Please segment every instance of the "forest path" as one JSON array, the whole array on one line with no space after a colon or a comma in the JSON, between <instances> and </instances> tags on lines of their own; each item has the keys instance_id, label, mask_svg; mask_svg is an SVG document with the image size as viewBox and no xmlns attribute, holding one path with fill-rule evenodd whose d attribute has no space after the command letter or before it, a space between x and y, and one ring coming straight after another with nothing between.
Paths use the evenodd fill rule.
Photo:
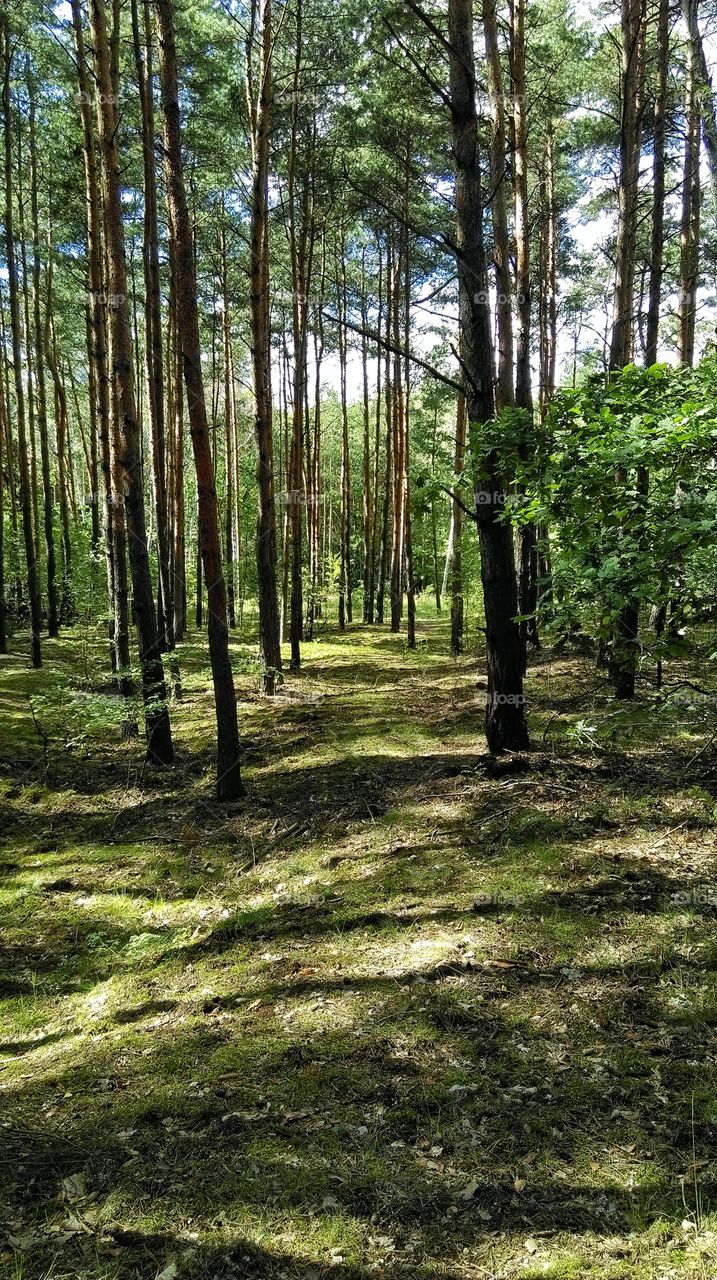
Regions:
<instances>
[{"instance_id":1,"label":"forest path","mask_svg":"<svg viewBox=\"0 0 717 1280\"><path fill-rule=\"evenodd\" d=\"M138 742L119 740L120 709L100 691L103 649L72 637L48 646L48 666L33 674L17 650L0 662L0 702L7 727L0 758L0 1180L0 1273L29 1280L153 1278L176 1265L178 1277L404 1278L709 1276L715 1274L714 1067L717 1054L715 762L694 707L645 695L632 708L617 708L587 660L544 656L528 680L535 752L494 765L485 758L475 654L455 662L446 655L446 626L423 619L417 654L379 628L320 636L274 702L257 697L250 645L235 644L249 796L238 805L212 803L211 692L200 638L182 647L185 699L173 711L181 762L166 775L142 772Z\"/></svg>"}]
</instances>

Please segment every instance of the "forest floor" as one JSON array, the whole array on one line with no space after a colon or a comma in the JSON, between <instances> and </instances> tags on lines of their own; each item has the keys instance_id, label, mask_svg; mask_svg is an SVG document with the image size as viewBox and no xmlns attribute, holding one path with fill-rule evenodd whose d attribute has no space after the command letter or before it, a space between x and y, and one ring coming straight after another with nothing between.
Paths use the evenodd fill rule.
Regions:
<instances>
[{"instance_id":1,"label":"forest floor","mask_svg":"<svg viewBox=\"0 0 717 1280\"><path fill-rule=\"evenodd\" d=\"M15 1280L185 1280L239 1277L434 1280L558 1277L714 1277L717 1272L717 889L715 702L684 685L694 667L672 664L662 695L645 681L633 706L618 706L588 658L545 653L532 663L528 680L533 752L493 763L486 757L475 656L448 658L446 627L425 615L417 653L379 627L321 634L273 703L258 696L250 646L234 646L245 744L246 800L223 808L212 802L212 699L202 637L181 647L184 699L172 709L180 762L164 774L142 769L140 740L121 738L114 700L101 690L105 645L79 631L46 645L43 671L30 672L22 635L0 664L0 1273Z\"/></svg>"}]
</instances>

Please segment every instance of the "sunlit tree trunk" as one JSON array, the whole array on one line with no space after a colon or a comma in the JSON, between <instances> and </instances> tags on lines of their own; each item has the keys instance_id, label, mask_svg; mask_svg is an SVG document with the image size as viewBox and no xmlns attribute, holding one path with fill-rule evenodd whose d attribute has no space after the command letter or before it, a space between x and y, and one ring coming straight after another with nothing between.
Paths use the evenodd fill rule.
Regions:
<instances>
[{"instance_id":1,"label":"sunlit tree trunk","mask_svg":"<svg viewBox=\"0 0 717 1280\"><path fill-rule=\"evenodd\" d=\"M458 493L452 498L451 524L452 544L450 561L451 631L450 647L453 655L457 656L463 651L464 637L464 590L462 558L463 512ZM459 488L464 469L466 440L467 412L465 395L460 394L457 401L454 465L455 485Z\"/></svg>"},{"instance_id":2,"label":"sunlit tree trunk","mask_svg":"<svg viewBox=\"0 0 717 1280\"><path fill-rule=\"evenodd\" d=\"M268 225L269 136L272 95L271 67L272 51L272 0L253 0L251 24L252 37L247 52L247 83L252 133L252 194L250 244L251 287L250 292L252 359L255 405L255 430L257 450L258 523L257 530L257 565L259 608L259 635L263 674L262 687L267 694L274 693L277 675L281 670L280 629L277 595L277 562L275 505L273 467L271 371L268 254ZM260 49L256 74L252 74L253 43L258 25Z\"/></svg>"},{"instance_id":3,"label":"sunlit tree trunk","mask_svg":"<svg viewBox=\"0 0 717 1280\"><path fill-rule=\"evenodd\" d=\"M701 187L700 182L700 122L694 57L690 48L685 92L685 133L680 232L680 276L678 358L683 365L694 364L697 291L699 276L700 210Z\"/></svg>"},{"instance_id":4,"label":"sunlit tree trunk","mask_svg":"<svg viewBox=\"0 0 717 1280\"><path fill-rule=\"evenodd\" d=\"M651 227L649 299L646 324L645 363L648 368L657 362L664 257L664 214L666 175L666 106L669 51L669 37L670 19L669 0L658 0L657 27L657 73L656 78L653 129L652 212Z\"/></svg>"},{"instance_id":5,"label":"sunlit tree trunk","mask_svg":"<svg viewBox=\"0 0 717 1280\"><path fill-rule=\"evenodd\" d=\"M38 197L38 171L35 105L35 86L28 70L28 81L30 141L31 190L33 309L37 406L37 423L39 439L43 498L43 524L46 554L48 613L48 633L50 637L57 637L59 629L54 532L54 499L51 470L47 415L47 397L41 305L41 260Z\"/></svg>"},{"instance_id":6,"label":"sunlit tree trunk","mask_svg":"<svg viewBox=\"0 0 717 1280\"><path fill-rule=\"evenodd\" d=\"M481 190L474 62L472 0L449 0L450 90L456 193L457 254L462 365L468 420L475 425L492 420L495 410L489 309L479 301L487 285L482 226L483 195ZM527 747L528 739L523 690L521 639L516 621L517 595L511 530L500 518L505 504L505 491L499 478L495 459L490 455L483 461L476 482L476 516L479 534L486 633L487 693L485 731L490 752Z\"/></svg>"},{"instance_id":7,"label":"sunlit tree trunk","mask_svg":"<svg viewBox=\"0 0 717 1280\"><path fill-rule=\"evenodd\" d=\"M174 585L170 569L167 482L163 345L155 150L156 145L152 61L152 36L147 0L142 0L143 33L140 32L140 0L132 0L131 11L134 50L141 118L144 189L143 257L146 385L150 433L152 489L156 522L159 580L159 599L158 622L160 646L172 655L175 648L174 621ZM179 670L176 657L169 657L175 686L179 685Z\"/></svg>"},{"instance_id":8,"label":"sunlit tree trunk","mask_svg":"<svg viewBox=\"0 0 717 1280\"><path fill-rule=\"evenodd\" d=\"M228 271L225 230L222 226L221 237L223 351L224 391L225 460L225 548L228 616L229 626L233 629L236 625L234 578L234 443L235 438L231 328L229 301Z\"/></svg>"},{"instance_id":9,"label":"sunlit tree trunk","mask_svg":"<svg viewBox=\"0 0 717 1280\"><path fill-rule=\"evenodd\" d=\"M514 398L514 347L512 301L513 292L510 259L510 241L508 223L508 210L506 150L505 101L498 35L495 0L483 0L482 10L486 63L486 75L491 117L490 171L491 193L491 217L493 233L493 251L495 272L498 360L496 398L498 408L512 405Z\"/></svg>"},{"instance_id":10,"label":"sunlit tree trunk","mask_svg":"<svg viewBox=\"0 0 717 1280\"><path fill-rule=\"evenodd\" d=\"M338 628L342 630L352 622L351 505L351 468L350 463L347 383L347 306L346 253L345 232L342 226L338 245L339 259L337 275L337 288L339 327L338 341L339 345L341 424L341 483L340 554L340 574L338 608Z\"/></svg>"},{"instance_id":11,"label":"sunlit tree trunk","mask_svg":"<svg viewBox=\"0 0 717 1280\"><path fill-rule=\"evenodd\" d=\"M167 764L173 759L173 748L161 654L159 649L146 534L140 443L136 408L132 338L129 313L116 118L104 0L90 0L91 25L98 90L96 96L97 122L102 160L104 223L108 269L108 285L112 331L113 380L117 399L119 431L118 467L125 507L134 610L138 633L148 754L156 763Z\"/></svg>"},{"instance_id":12,"label":"sunlit tree trunk","mask_svg":"<svg viewBox=\"0 0 717 1280\"><path fill-rule=\"evenodd\" d=\"M613 314L609 359L610 369L621 369L631 361L633 350L634 290L638 201L638 185L642 130L642 103L644 36L644 0L621 0L620 89L618 216Z\"/></svg>"},{"instance_id":13,"label":"sunlit tree trunk","mask_svg":"<svg viewBox=\"0 0 717 1280\"><path fill-rule=\"evenodd\" d=\"M25 399L22 371L21 325L14 229L13 194L14 186L12 141L13 133L11 89L12 53L6 13L3 9L0 20L3 49L3 97L5 168L5 230L6 262L10 308L10 324L16 407L18 472L20 484L20 502L26 566L31 630L31 659L33 667L38 668L42 665L41 642L42 613L39 576L35 549L29 451L26 428Z\"/></svg>"},{"instance_id":14,"label":"sunlit tree trunk","mask_svg":"<svg viewBox=\"0 0 717 1280\"><path fill-rule=\"evenodd\" d=\"M217 797L223 800L235 799L243 793L240 771L240 754L236 699L229 653L226 590L222 568L218 509L214 468L211 451L202 370L194 251L182 164L176 55L171 0L156 0L161 95L164 124L165 177L172 235L170 243L177 297L178 331L182 349L184 378L197 483L200 547L207 592L209 653L213 679L218 741Z\"/></svg>"}]
</instances>

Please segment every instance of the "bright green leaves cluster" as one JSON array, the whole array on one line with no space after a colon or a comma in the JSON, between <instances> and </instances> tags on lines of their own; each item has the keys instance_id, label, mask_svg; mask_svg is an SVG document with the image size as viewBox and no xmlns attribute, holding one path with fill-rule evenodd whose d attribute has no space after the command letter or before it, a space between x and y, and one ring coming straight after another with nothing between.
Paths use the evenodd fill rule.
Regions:
<instances>
[{"instance_id":1,"label":"bright green leaves cluster","mask_svg":"<svg viewBox=\"0 0 717 1280\"><path fill-rule=\"evenodd\" d=\"M685 624L704 616L714 599L717 575L717 355L709 355L694 369L657 365L647 369L630 366L619 373L592 379L577 390L558 393L545 423L539 428L512 410L480 432L480 452L495 451L500 458L503 474L516 494L506 508L515 524L534 519L543 533L543 547L552 569L542 608L562 626L580 627L593 636L607 637L626 599L670 610L672 644Z\"/></svg>"}]
</instances>

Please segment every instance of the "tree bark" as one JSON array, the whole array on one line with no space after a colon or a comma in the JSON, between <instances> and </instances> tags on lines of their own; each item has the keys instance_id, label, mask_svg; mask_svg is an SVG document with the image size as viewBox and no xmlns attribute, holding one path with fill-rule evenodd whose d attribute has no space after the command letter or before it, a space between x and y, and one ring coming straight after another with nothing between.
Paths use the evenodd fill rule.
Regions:
<instances>
[{"instance_id":1,"label":"tree bark","mask_svg":"<svg viewBox=\"0 0 717 1280\"><path fill-rule=\"evenodd\" d=\"M18 446L17 450L21 513L26 565L31 631L31 659L33 667L38 668L42 666L41 647L42 611L38 569L35 548L33 522L33 503L30 479L30 466L25 414L25 397L22 373L21 327L18 290L18 279L13 220L13 164L12 141L13 134L11 92L12 55L7 15L3 9L0 19L4 59L3 96L5 166L5 226L6 260L10 306L10 324L15 387Z\"/></svg>"},{"instance_id":2,"label":"tree bark","mask_svg":"<svg viewBox=\"0 0 717 1280\"><path fill-rule=\"evenodd\" d=\"M90 0L91 23L98 91L96 95L97 121L102 159L105 242L107 250L109 303L112 329L113 380L117 401L119 432L118 466L125 506L134 607L139 643L148 756L156 763L167 764L173 759L173 748L161 654L159 649L146 534L141 454L135 395L132 335L127 297L127 283L116 118L104 0Z\"/></svg>"},{"instance_id":3,"label":"tree bark","mask_svg":"<svg viewBox=\"0 0 717 1280\"><path fill-rule=\"evenodd\" d=\"M641 147L643 63L644 45L644 0L621 0L620 97L618 216L613 317L609 359L610 369L621 369L631 361L633 352L634 285L636 246L639 166Z\"/></svg>"},{"instance_id":4,"label":"tree bark","mask_svg":"<svg viewBox=\"0 0 717 1280\"><path fill-rule=\"evenodd\" d=\"M43 524L46 552L47 593L48 601L48 635L52 638L59 634L59 629L54 532L54 498L51 472L47 414L47 397L43 334L44 330L41 312L41 260L38 197L38 171L35 114L35 86L28 69L28 88L29 104L31 188L33 311L35 353L35 373L37 404L37 422L39 438L43 497Z\"/></svg>"},{"instance_id":5,"label":"tree bark","mask_svg":"<svg viewBox=\"0 0 717 1280\"><path fill-rule=\"evenodd\" d=\"M268 694L274 694L277 676L281 671L280 628L277 595L277 547L273 466L268 237L269 134L271 120L272 0L252 0L252 34L258 24L260 35L260 51L256 78L251 72L253 34L247 53L247 87L252 127L252 200L250 237L251 287L250 291L252 360L255 406L255 432L257 452L258 525L256 546L259 606L259 636L262 665L262 688Z\"/></svg>"},{"instance_id":6,"label":"tree bark","mask_svg":"<svg viewBox=\"0 0 717 1280\"><path fill-rule=\"evenodd\" d=\"M177 307L191 437L197 482L201 553L207 592L209 653L213 679L218 741L217 797L223 800L235 799L243 793L240 771L240 751L236 701L228 642L226 588L222 568L217 497L202 373L196 276L192 235L182 165L176 54L171 0L156 0L161 96L164 126L165 176L172 238L170 244L177 294Z\"/></svg>"},{"instance_id":7,"label":"tree bark","mask_svg":"<svg viewBox=\"0 0 717 1280\"><path fill-rule=\"evenodd\" d=\"M690 366L694 363L697 292L699 277L700 211L700 123L694 55L690 46L685 94L685 134L680 233L680 276L678 358L682 364Z\"/></svg>"},{"instance_id":8,"label":"tree bark","mask_svg":"<svg viewBox=\"0 0 717 1280\"><path fill-rule=\"evenodd\" d=\"M462 366L468 418L472 425L490 421L495 415L495 405L489 308L485 305L486 275L482 222L483 202L481 189L475 90L472 0L449 0L450 92L456 191L456 231ZM505 506L505 492L497 473L496 460L491 455L478 463L476 479L476 511L481 553L481 570L486 628L487 695L485 729L490 752L528 747L523 688L521 640L516 622L517 596L512 539L509 526L497 519Z\"/></svg>"},{"instance_id":9,"label":"tree bark","mask_svg":"<svg viewBox=\"0 0 717 1280\"><path fill-rule=\"evenodd\" d=\"M156 172L155 167L155 126L152 61L152 36L147 0L142 0L144 51L143 57L139 15L139 0L132 0L131 15L141 120L144 187L143 257L146 379L152 465L151 470L157 539L160 607L158 617L160 647L172 654L175 649L174 620L174 585L170 569L170 549L169 545L163 352ZM175 684L179 683L179 668L175 657L170 659Z\"/></svg>"},{"instance_id":10,"label":"tree bark","mask_svg":"<svg viewBox=\"0 0 717 1280\"><path fill-rule=\"evenodd\" d=\"M498 36L495 0L483 0L483 25L486 60L486 75L491 117L490 170L491 192L491 212L496 295L498 362L496 396L498 408L509 407L514 403L514 345L512 303L513 292L510 259L510 244L506 192L506 138L503 81Z\"/></svg>"},{"instance_id":11,"label":"tree bark","mask_svg":"<svg viewBox=\"0 0 717 1280\"><path fill-rule=\"evenodd\" d=\"M645 348L645 363L648 368L657 362L664 256L664 211L666 176L666 105L669 53L669 33L670 21L669 0L658 0L657 31L657 75L655 88L653 154L653 190L650 253L650 276Z\"/></svg>"}]
</instances>

